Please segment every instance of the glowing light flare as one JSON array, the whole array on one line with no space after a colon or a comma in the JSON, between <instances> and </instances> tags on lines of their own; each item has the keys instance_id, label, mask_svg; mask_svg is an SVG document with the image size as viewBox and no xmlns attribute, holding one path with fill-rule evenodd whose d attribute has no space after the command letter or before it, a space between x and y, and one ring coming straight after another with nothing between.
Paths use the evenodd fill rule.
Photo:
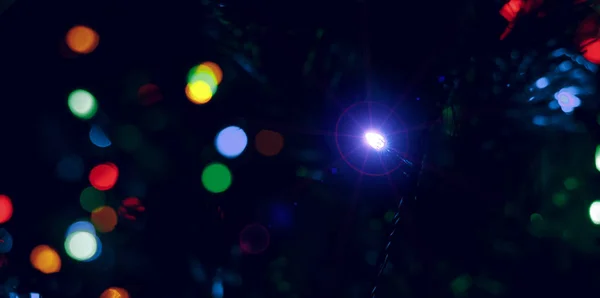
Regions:
<instances>
[{"instance_id":1,"label":"glowing light flare","mask_svg":"<svg viewBox=\"0 0 600 298\"><path fill-rule=\"evenodd\" d=\"M13 205L11 199L6 195L0 195L0 224L4 224L10 220L13 214Z\"/></svg>"},{"instance_id":2,"label":"glowing light flare","mask_svg":"<svg viewBox=\"0 0 600 298\"><path fill-rule=\"evenodd\" d=\"M335 128L335 144L341 157L347 165L362 175L373 176L381 176L390 174L401 167L405 162L404 154L410 151L407 133L410 129L403 122L397 113L385 104L379 102L361 101L351 105L344 110L337 120ZM380 132L386 131L385 136Z\"/></svg>"},{"instance_id":3,"label":"glowing light flare","mask_svg":"<svg viewBox=\"0 0 600 298\"><path fill-rule=\"evenodd\" d=\"M60 271L61 267L61 260L59 254L54 249L47 245L39 245L33 249L30 255L30 261L33 267L41 272L45 274L50 274L55 273Z\"/></svg>"},{"instance_id":4,"label":"glowing light flare","mask_svg":"<svg viewBox=\"0 0 600 298\"><path fill-rule=\"evenodd\" d=\"M378 151L384 148L386 144L386 140L385 140L384 136L376 132L369 132L365 133L365 139L368 145L374 149Z\"/></svg>"},{"instance_id":5,"label":"glowing light flare","mask_svg":"<svg viewBox=\"0 0 600 298\"><path fill-rule=\"evenodd\" d=\"M99 190L104 191L108 190L114 187L118 179L119 171L116 165L112 163L105 163L96 166L91 170L89 176L89 180L92 186Z\"/></svg>"},{"instance_id":6,"label":"glowing light flare","mask_svg":"<svg viewBox=\"0 0 600 298\"><path fill-rule=\"evenodd\" d=\"M67 33L65 39L66 43L71 50L76 53L83 54L89 54L95 50L99 43L99 37L97 33L92 29L88 27L79 25L71 28Z\"/></svg>"}]
</instances>

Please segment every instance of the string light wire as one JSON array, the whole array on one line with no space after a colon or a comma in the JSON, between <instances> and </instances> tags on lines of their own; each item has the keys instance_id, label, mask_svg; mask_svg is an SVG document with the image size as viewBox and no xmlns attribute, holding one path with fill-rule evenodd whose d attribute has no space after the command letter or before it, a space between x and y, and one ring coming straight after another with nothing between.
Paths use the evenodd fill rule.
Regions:
<instances>
[{"instance_id":1,"label":"string light wire","mask_svg":"<svg viewBox=\"0 0 600 298\"><path fill-rule=\"evenodd\" d=\"M417 200L417 193L423 173L423 165L426 158L426 154L423 154L419 167L418 171L412 172L417 174L416 180L414 184L414 189L412 189L413 193L405 196L401 196L395 213L392 222L392 227L390 232L387 238L387 242L385 246L381 255L378 268L379 268L376 276L375 281L370 297L375 298L379 287L379 283L381 280L386 268L389 263L390 254L390 250L395 235L400 225L399 223L401 218L400 213L405 200L405 198L413 198L413 200ZM404 163L409 166L414 167L414 164L408 160L403 158Z\"/></svg>"}]
</instances>

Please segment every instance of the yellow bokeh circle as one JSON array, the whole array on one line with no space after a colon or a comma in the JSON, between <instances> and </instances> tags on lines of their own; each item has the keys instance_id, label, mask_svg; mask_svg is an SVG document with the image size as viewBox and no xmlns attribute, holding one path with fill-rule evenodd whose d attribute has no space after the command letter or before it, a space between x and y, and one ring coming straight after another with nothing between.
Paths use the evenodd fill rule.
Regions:
<instances>
[{"instance_id":1,"label":"yellow bokeh circle","mask_svg":"<svg viewBox=\"0 0 600 298\"><path fill-rule=\"evenodd\" d=\"M210 101L213 95L213 91L211 87L207 82L199 80L200 81L195 81L190 83L186 85L185 91L186 95L191 102L197 104L204 104Z\"/></svg>"}]
</instances>

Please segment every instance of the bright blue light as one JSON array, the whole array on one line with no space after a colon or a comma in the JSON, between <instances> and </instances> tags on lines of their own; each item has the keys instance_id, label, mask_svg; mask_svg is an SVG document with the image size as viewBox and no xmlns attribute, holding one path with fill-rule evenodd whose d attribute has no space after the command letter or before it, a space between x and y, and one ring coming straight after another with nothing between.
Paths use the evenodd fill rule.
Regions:
<instances>
[{"instance_id":1,"label":"bright blue light","mask_svg":"<svg viewBox=\"0 0 600 298\"><path fill-rule=\"evenodd\" d=\"M543 78L538 79L535 84L537 88L542 89L548 86L549 84L549 80L545 77L541 77Z\"/></svg>"},{"instance_id":2,"label":"bright blue light","mask_svg":"<svg viewBox=\"0 0 600 298\"><path fill-rule=\"evenodd\" d=\"M101 148L105 148L110 146L111 142L104 132L100 127L96 126L92 126L89 133L89 137L91 142L95 145Z\"/></svg>"},{"instance_id":3,"label":"bright blue light","mask_svg":"<svg viewBox=\"0 0 600 298\"><path fill-rule=\"evenodd\" d=\"M94 236L96 234L94 225L91 223L87 221L79 221L74 223L69 226L66 233L66 237L69 237L67 236L76 232L86 232L90 233Z\"/></svg>"},{"instance_id":4,"label":"bright blue light","mask_svg":"<svg viewBox=\"0 0 600 298\"><path fill-rule=\"evenodd\" d=\"M236 126L229 126L218 133L218 134L215 140L215 145L218 152L222 155L227 158L234 158L240 155L245 149L247 145L248 141L247 136L244 131L240 128Z\"/></svg>"},{"instance_id":5,"label":"bright blue light","mask_svg":"<svg viewBox=\"0 0 600 298\"><path fill-rule=\"evenodd\" d=\"M573 87L568 87L562 89L554 94L554 97L564 112L571 112L575 108L581 106L581 101L576 94L580 89Z\"/></svg>"},{"instance_id":6,"label":"bright blue light","mask_svg":"<svg viewBox=\"0 0 600 298\"><path fill-rule=\"evenodd\" d=\"M215 279L212 286L212 297L215 298L222 298L224 294L224 288L222 283L220 279Z\"/></svg>"}]
</instances>

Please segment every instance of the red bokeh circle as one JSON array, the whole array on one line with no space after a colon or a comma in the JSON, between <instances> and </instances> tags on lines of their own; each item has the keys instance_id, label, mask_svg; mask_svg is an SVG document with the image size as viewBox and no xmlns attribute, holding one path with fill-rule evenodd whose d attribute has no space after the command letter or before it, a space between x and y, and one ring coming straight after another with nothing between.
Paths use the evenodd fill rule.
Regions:
<instances>
[{"instance_id":1,"label":"red bokeh circle","mask_svg":"<svg viewBox=\"0 0 600 298\"><path fill-rule=\"evenodd\" d=\"M105 191L113 188L116 183L118 179L119 173L118 167L112 163L105 163L96 166L91 170L89 176L89 180L92 186L98 190Z\"/></svg>"},{"instance_id":2,"label":"red bokeh circle","mask_svg":"<svg viewBox=\"0 0 600 298\"><path fill-rule=\"evenodd\" d=\"M4 224L10 220L13 214L13 206L12 202L8 196L4 195L0 195L0 224Z\"/></svg>"},{"instance_id":3,"label":"red bokeh circle","mask_svg":"<svg viewBox=\"0 0 600 298\"><path fill-rule=\"evenodd\" d=\"M243 253L250 254L259 254L265 251L268 247L270 243L270 234L268 230L263 226L257 223L251 224L244 227L240 233L239 238L240 248Z\"/></svg>"}]
</instances>

